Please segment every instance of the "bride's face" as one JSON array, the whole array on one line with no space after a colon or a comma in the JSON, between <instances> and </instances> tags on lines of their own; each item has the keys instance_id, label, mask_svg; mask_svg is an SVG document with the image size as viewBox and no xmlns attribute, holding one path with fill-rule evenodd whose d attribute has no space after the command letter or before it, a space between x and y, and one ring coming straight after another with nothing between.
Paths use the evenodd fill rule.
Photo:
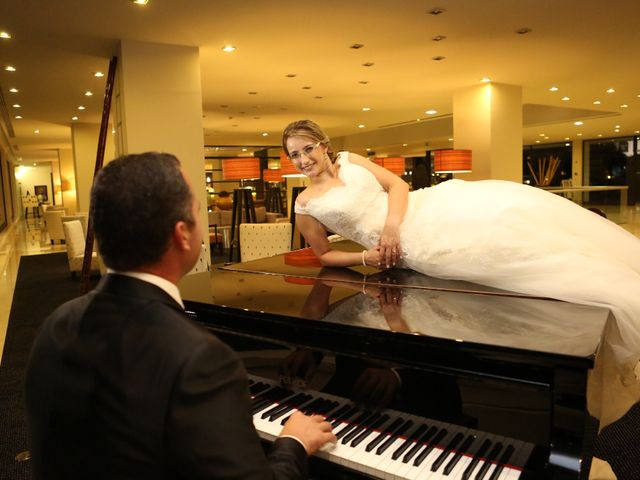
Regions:
<instances>
[{"instance_id":1,"label":"bride's face","mask_svg":"<svg viewBox=\"0 0 640 480\"><path fill-rule=\"evenodd\" d=\"M326 146L314 141L307 137L295 136L287 139L286 144L290 159L296 168L300 172L308 177L316 176L327 169L327 163L331 161L326 154Z\"/></svg>"}]
</instances>

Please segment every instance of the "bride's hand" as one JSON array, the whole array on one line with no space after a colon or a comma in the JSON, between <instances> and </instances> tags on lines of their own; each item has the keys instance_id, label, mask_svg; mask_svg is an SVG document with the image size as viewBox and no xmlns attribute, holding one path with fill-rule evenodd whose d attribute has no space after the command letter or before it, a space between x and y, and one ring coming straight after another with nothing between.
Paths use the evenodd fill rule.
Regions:
<instances>
[{"instance_id":1,"label":"bride's hand","mask_svg":"<svg viewBox=\"0 0 640 480\"><path fill-rule=\"evenodd\" d=\"M380 238L379 244L380 248L381 260L387 268L393 267L400 260L402 253L400 242L400 232L398 227L393 227L385 225Z\"/></svg>"}]
</instances>

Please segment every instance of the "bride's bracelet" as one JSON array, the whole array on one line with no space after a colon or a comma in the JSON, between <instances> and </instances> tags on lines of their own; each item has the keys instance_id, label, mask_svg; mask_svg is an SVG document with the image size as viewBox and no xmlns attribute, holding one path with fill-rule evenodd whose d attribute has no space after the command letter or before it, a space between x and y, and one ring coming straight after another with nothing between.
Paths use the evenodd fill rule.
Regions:
<instances>
[{"instance_id":1,"label":"bride's bracelet","mask_svg":"<svg viewBox=\"0 0 640 480\"><path fill-rule=\"evenodd\" d=\"M367 250L363 250L361 255L362 259L362 264L363 266L367 266L366 261L366 257L365 257Z\"/></svg>"}]
</instances>

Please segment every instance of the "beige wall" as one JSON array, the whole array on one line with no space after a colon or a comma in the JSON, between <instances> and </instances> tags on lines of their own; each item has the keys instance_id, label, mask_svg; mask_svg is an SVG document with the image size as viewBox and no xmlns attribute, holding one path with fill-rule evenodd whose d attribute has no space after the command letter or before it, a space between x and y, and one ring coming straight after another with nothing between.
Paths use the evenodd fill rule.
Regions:
<instances>
[{"instance_id":1,"label":"beige wall","mask_svg":"<svg viewBox=\"0 0 640 480\"><path fill-rule=\"evenodd\" d=\"M77 193L73 151L70 149L60 149L59 152L60 176L60 180L62 200L62 204L66 207L69 214L73 214L79 211L77 205Z\"/></svg>"}]
</instances>

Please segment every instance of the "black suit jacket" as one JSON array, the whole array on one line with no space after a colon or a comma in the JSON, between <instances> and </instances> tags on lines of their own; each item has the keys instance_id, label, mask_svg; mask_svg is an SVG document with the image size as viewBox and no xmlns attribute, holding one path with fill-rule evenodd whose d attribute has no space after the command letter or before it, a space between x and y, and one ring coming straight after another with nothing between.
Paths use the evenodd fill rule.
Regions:
<instances>
[{"instance_id":1,"label":"black suit jacket","mask_svg":"<svg viewBox=\"0 0 640 480\"><path fill-rule=\"evenodd\" d=\"M247 374L235 353L218 339L190 322L179 305L161 289L151 284L126 276L110 274L105 277L93 292L62 305L43 324L33 346L25 380L25 398L35 479L213 479L298 479L307 477L307 457L304 448L293 439L277 439L267 459L252 423Z\"/></svg>"}]
</instances>

